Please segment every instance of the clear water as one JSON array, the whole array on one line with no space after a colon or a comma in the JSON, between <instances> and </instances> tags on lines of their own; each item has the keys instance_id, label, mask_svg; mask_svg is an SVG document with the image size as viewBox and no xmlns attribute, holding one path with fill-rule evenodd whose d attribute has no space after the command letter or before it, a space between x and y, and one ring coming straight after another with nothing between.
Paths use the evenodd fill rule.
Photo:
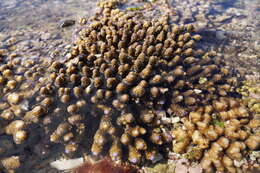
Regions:
<instances>
[{"instance_id":1,"label":"clear water","mask_svg":"<svg viewBox=\"0 0 260 173\"><path fill-rule=\"evenodd\" d=\"M249 57L259 57L260 17L260 0L196 0L166 0L161 3L166 3L176 13L181 17L175 21L181 24L194 23L204 36L205 40L210 41L204 46L223 52L228 56L235 53L237 57L236 62L245 67L252 66L254 70L259 71L259 58L253 58L253 60ZM13 36L19 37L19 40L33 40L45 33L51 33L50 44L51 40L70 41L75 27L61 28L59 27L62 22L67 19L71 19L76 20L83 16L89 16L95 12L97 0L0 0L0 42L0 46L5 44L4 41ZM141 3L146 0L131 0L130 6ZM231 49L226 45L230 45L234 48ZM161 0L156 1L161 2Z\"/></svg>"}]
</instances>

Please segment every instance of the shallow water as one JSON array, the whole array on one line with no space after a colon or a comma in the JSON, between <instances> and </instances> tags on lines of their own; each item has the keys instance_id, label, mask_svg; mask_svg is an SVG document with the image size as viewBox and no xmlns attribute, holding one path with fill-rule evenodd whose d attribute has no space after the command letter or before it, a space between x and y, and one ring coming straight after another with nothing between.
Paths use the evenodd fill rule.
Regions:
<instances>
[{"instance_id":1,"label":"shallow water","mask_svg":"<svg viewBox=\"0 0 260 173\"><path fill-rule=\"evenodd\" d=\"M174 13L173 22L180 24L194 23L198 31L203 37L202 48L210 50L215 50L225 58L227 64L239 71L244 78L260 81L260 1L258 0L170 0L162 1L162 6L167 6ZM69 44L72 42L74 33L78 26L77 22L80 17L88 17L95 13L97 0L4 0L0 0L0 49L7 49L11 53L16 53L25 58L40 59L48 58L53 59L58 59L66 56L70 48ZM123 8L138 7L142 5L143 1L133 1ZM62 23L67 20L75 20L76 24L66 27L61 27ZM45 169L35 167L33 172L46 172ZM45 162L48 163L48 159L44 158Z\"/></svg>"},{"instance_id":2,"label":"shallow water","mask_svg":"<svg viewBox=\"0 0 260 173\"><path fill-rule=\"evenodd\" d=\"M168 6L180 17L175 17L175 22L181 24L194 23L201 32L206 36L205 40L209 40L209 44L204 46L213 49L220 50L228 56L227 53L237 57L233 61L237 62L237 66L250 67L251 65L254 70L259 71L259 52L260 48L259 44L260 30L260 2L257 0L216 0L209 1L189 0L166 0ZM59 28L63 21L68 19L77 20L81 17L93 14L96 8L96 0L90 0L86 1L82 0L34 0L30 1L22 0L0 0L0 39L0 45L5 45L4 41L13 36L18 36L20 41L23 40L31 41L41 38L51 44L53 40L56 42L65 40L70 41L75 27ZM128 7L140 6L142 0L138 1L133 0ZM231 45L232 48L227 47Z\"/></svg>"}]
</instances>

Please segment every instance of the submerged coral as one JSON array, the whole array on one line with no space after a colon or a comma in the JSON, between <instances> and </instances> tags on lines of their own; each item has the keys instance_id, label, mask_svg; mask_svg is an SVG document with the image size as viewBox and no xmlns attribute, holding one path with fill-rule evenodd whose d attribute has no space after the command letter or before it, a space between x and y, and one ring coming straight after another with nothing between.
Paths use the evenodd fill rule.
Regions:
<instances>
[{"instance_id":1,"label":"submerged coral","mask_svg":"<svg viewBox=\"0 0 260 173\"><path fill-rule=\"evenodd\" d=\"M26 109L17 112L7 109L0 114L5 121L5 133L13 136L14 141L18 146L30 140L30 126L35 123L44 129L44 137L49 145L63 144L65 153L69 158L78 153L82 154L86 152L97 158L108 155L114 162L126 162L139 166L148 163L153 163L162 158L166 158L170 151L182 154L188 159L194 161L200 161L204 170L209 172L213 170L235 172L236 170L233 160L239 161L244 157L249 156L247 151L259 149L260 133L252 133L260 126L258 120L253 118L253 114L241 103L240 96L236 91L238 80L223 63L221 57L217 57L215 52L204 52L195 46L201 40L201 36L195 33L192 25L177 26L168 22L168 15L157 19L149 19L135 11L127 13L114 7L119 1L109 1L101 4L101 12L88 21L89 23L81 30L72 50L65 63L58 61L51 62L47 70L47 76L40 78L42 68L36 66L27 71L26 79L38 80L37 91L34 95L27 96L19 94L17 90L6 97L8 104L15 105L22 103L25 98L29 98ZM0 69L1 74L0 78L1 92L6 93L15 89L23 79L13 80L12 65L2 65ZM111 171L115 168L100 161L100 166L109 167ZM87 164L86 167L97 168Z\"/></svg>"},{"instance_id":2,"label":"submerged coral","mask_svg":"<svg viewBox=\"0 0 260 173\"><path fill-rule=\"evenodd\" d=\"M221 171L236 172L233 160L240 161L244 158L244 152L246 148L253 150L259 148L260 138L258 134L252 133L255 128L249 125L256 120L250 120L250 116L246 108L237 101L237 100L229 98L221 98L217 101L213 102L213 106L207 106L196 111L190 112L188 117L183 118L183 123L185 128L179 128L173 131L173 134L178 142L173 144L173 150L178 153L185 152L187 151L187 158L189 159L200 160L202 157L201 163L202 167L206 172L210 172L214 170ZM254 127L259 127L259 121L258 124ZM191 142L193 146L189 146Z\"/></svg>"}]
</instances>

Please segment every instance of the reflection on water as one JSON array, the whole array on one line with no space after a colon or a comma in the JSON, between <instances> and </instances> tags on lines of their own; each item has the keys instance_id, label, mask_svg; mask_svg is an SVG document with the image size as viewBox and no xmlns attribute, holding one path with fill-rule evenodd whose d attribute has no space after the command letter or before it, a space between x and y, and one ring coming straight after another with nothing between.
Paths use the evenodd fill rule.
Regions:
<instances>
[{"instance_id":1,"label":"reflection on water","mask_svg":"<svg viewBox=\"0 0 260 173\"><path fill-rule=\"evenodd\" d=\"M168 0L167 2L172 9L174 11L178 14L175 18L175 23L195 23L198 29L209 30L213 30L216 35L221 39L227 39L226 35L235 36L241 38L246 38L247 46L254 50L259 50L259 34L260 36L259 25L260 18L259 9L259 0L216 0L212 1L190 0ZM29 0L31 1L23 0L0 0L0 30L2 34L5 33L10 34L20 30L31 32L31 29L38 32L49 32L61 34L66 38L71 38L72 32L75 28L71 28L64 30L58 27L63 20L68 19L77 19L81 16L87 16L94 13L96 0ZM133 0L132 3L139 2L143 0ZM0 39L4 39L1 35Z\"/></svg>"},{"instance_id":2,"label":"reflection on water","mask_svg":"<svg viewBox=\"0 0 260 173\"><path fill-rule=\"evenodd\" d=\"M66 18L75 18L86 14L93 10L93 1L88 1L87 3L83 0L76 0L78 1L70 0L29 0L31 1L23 0L9 0L7 1L0 1L0 10L1 30L14 29L25 27L32 27L34 26L43 27L47 25L51 22L59 22L59 20Z\"/></svg>"},{"instance_id":3,"label":"reflection on water","mask_svg":"<svg viewBox=\"0 0 260 173\"><path fill-rule=\"evenodd\" d=\"M70 41L72 37L72 34L75 29L74 27L69 27L63 28L61 27L64 22L76 20L81 16L89 16L95 9L95 0L86 1L84 0L31 0L30 1L24 0L0 0L0 48L12 47L12 52L14 52L26 54L27 57L31 56L50 55L52 57L57 55L59 50L63 49L66 41Z\"/></svg>"}]
</instances>

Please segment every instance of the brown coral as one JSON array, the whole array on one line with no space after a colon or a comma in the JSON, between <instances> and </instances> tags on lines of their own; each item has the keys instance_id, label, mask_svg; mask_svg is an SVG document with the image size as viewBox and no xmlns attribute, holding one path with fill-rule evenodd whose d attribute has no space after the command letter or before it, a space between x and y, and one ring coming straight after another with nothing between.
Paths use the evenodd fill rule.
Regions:
<instances>
[{"instance_id":1,"label":"brown coral","mask_svg":"<svg viewBox=\"0 0 260 173\"><path fill-rule=\"evenodd\" d=\"M41 80L35 94L31 99L24 116L20 116L18 120L9 123L14 117L11 110L7 112L1 112L1 118L5 119L6 123L5 134L12 135L17 145L23 143L27 138L26 124L37 123L41 125L50 145L57 143L64 145L66 154L73 157L73 153L88 152L96 158L108 156L114 161L121 162L129 162L136 165L142 165L156 161L160 155L165 159L170 151L182 154L192 160L200 161L205 171L227 171L234 172L235 167L231 159L239 160L248 154L244 151L259 149L259 134L251 135L252 131L259 126L253 116L241 102L238 94L234 91L238 82L224 65L220 57L214 57L214 53L197 51L196 44L201 39L200 35L194 33L193 25L180 26L169 24L167 16L152 20L135 12L127 14L113 7L120 2L115 0L100 2L101 11L81 30L68 58L64 63L56 61L49 64L49 75ZM1 68L0 84L4 93L11 91L18 87L20 79L13 79L13 73L10 66L4 65ZM98 166L86 164L88 171L104 171L105 167L107 172L115 171L114 166L101 161ZM23 100L17 95L9 95L8 102L15 105ZM25 78L32 79L34 70L28 70ZM180 121L174 122L174 117L179 117Z\"/></svg>"},{"instance_id":2,"label":"brown coral","mask_svg":"<svg viewBox=\"0 0 260 173\"><path fill-rule=\"evenodd\" d=\"M250 123L250 118L249 113L242 103L237 99L224 97L220 97L218 100L213 101L213 106L206 106L202 108L199 108L195 111L189 113L189 118L183 118L183 123L187 130L183 130L180 128L172 131L176 142L173 142L173 150L178 153L187 152L189 159L193 159L196 157L191 157L191 153L188 152L189 144L204 152L201 162L202 168L207 172L211 172L215 170L223 172L236 172L236 169L233 160L239 162L246 156L244 151L248 148L250 150L256 150L259 146L259 135L249 135L253 129L249 127ZM179 140L179 139L183 139L180 144ZM196 158L200 161L200 156ZM191 151L194 155L195 151ZM181 150L176 150L177 147ZM243 121L239 120L241 117Z\"/></svg>"}]
</instances>

